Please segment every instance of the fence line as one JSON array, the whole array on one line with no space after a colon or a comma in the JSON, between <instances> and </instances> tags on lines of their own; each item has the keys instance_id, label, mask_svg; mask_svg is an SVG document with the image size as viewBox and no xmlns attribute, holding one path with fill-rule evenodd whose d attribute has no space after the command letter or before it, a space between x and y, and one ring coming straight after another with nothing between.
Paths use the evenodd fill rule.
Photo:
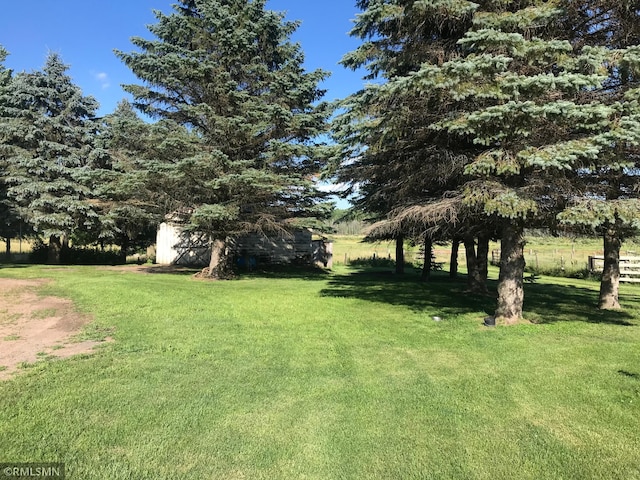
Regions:
<instances>
[{"instance_id":1,"label":"fence line","mask_svg":"<svg viewBox=\"0 0 640 480\"><path fill-rule=\"evenodd\" d=\"M640 283L640 257L636 256L620 256L619 262L620 268L620 282L627 282ZM600 255L596 255L592 256L589 256L589 270L593 272L602 272L604 265L604 256Z\"/></svg>"}]
</instances>

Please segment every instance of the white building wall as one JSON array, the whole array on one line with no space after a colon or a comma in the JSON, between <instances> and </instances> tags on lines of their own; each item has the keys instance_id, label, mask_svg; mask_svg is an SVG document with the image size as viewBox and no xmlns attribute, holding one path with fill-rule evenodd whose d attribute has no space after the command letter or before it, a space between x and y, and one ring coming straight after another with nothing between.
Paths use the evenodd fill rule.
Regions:
<instances>
[{"instance_id":1,"label":"white building wall","mask_svg":"<svg viewBox=\"0 0 640 480\"><path fill-rule=\"evenodd\" d=\"M156 263L163 265L171 265L178 256L177 250L174 248L178 243L180 239L180 235L177 229L173 226L163 222L159 227L157 232L156 255Z\"/></svg>"},{"instance_id":2,"label":"white building wall","mask_svg":"<svg viewBox=\"0 0 640 480\"><path fill-rule=\"evenodd\" d=\"M243 258L243 261L261 264L286 264L290 263L311 264L315 263L319 265L331 268L332 262L332 244L321 241L312 241L311 230L296 230L292 235L273 238L268 238L257 233L229 239L228 248L232 255ZM162 222L157 231L156 260L157 264L166 265L206 266L209 262L211 253L209 241L206 235L194 233L190 234L184 232L180 226Z\"/></svg>"}]
</instances>

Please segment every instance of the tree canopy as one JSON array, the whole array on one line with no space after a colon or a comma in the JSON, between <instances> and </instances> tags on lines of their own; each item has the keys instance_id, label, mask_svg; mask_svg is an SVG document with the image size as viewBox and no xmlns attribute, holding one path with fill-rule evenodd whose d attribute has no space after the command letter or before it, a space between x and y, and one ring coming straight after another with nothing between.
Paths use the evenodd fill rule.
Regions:
<instances>
[{"instance_id":1,"label":"tree canopy","mask_svg":"<svg viewBox=\"0 0 640 480\"><path fill-rule=\"evenodd\" d=\"M622 37L618 27L637 15L636 10L620 9L607 1L588 6L568 1L540 2L431 2L394 0L361 2L366 10L354 32L372 38L345 60L356 65L370 63L372 76L383 72L389 79L382 85L370 86L354 97L342 125L348 145L360 143L360 151L344 171L354 171L354 165L374 164L391 186L396 180L392 172L422 156L424 171L439 172L451 158L462 158L460 171L451 168L456 181L446 187L461 198L460 204L482 214L478 220L495 219L501 228L502 253L497 316L508 322L517 321L522 313L523 234L525 226L555 222L557 213L587 197L576 195L576 188L586 171L631 169L633 161L624 153L638 145L638 125L635 77L637 47L623 44L636 35L630 27ZM423 183L422 198L403 198L403 202L438 206L444 192L437 190L434 175ZM415 35L434 40L430 48L419 49L419 42L403 27L418 24ZM618 79L626 75L624 87Z\"/></svg>"},{"instance_id":2,"label":"tree canopy","mask_svg":"<svg viewBox=\"0 0 640 480\"><path fill-rule=\"evenodd\" d=\"M211 235L215 251L209 273L214 276L225 276L225 239L230 235L253 231L265 233L287 230L293 219L325 214L317 207L322 195L314 186L314 177L321 169L324 153L316 138L326 130L326 120L331 111L326 103L318 103L323 94L317 84L328 75L324 71L304 72L302 48L289 40L298 24L284 21L283 14L265 10L265 0L184 0L175 5L174 12L168 15L156 12L158 22L149 28L156 40L132 39L140 51L129 53L118 52L119 56L145 84L125 87L135 98L134 105L153 117L171 120L187 127L200 144L196 154L177 160L174 166L175 177L185 180L175 188L175 197L185 199L182 212L188 212L189 225Z\"/></svg>"},{"instance_id":3,"label":"tree canopy","mask_svg":"<svg viewBox=\"0 0 640 480\"><path fill-rule=\"evenodd\" d=\"M20 215L36 232L50 239L50 262L59 262L62 243L64 239L77 232L97 229L97 215L90 201L91 191L79 178L88 167L94 154L95 125L93 121L97 107L95 99L85 96L66 73L68 68L57 54L50 54L42 71L30 73L19 73L13 77L10 84L11 94L7 98L2 111L3 143L6 149L6 182L8 195L17 204Z\"/></svg>"},{"instance_id":4,"label":"tree canopy","mask_svg":"<svg viewBox=\"0 0 640 480\"><path fill-rule=\"evenodd\" d=\"M15 202L7 196L7 185L5 180L8 166L7 159L11 156L12 148L6 140L5 136L8 131L4 128L0 128L0 231L0 235L8 241L19 232L20 217ZM10 86L13 73L12 71L4 67L4 63L9 53L0 45L0 126L7 125L6 110L9 104L11 94L11 90Z\"/></svg>"}]
</instances>

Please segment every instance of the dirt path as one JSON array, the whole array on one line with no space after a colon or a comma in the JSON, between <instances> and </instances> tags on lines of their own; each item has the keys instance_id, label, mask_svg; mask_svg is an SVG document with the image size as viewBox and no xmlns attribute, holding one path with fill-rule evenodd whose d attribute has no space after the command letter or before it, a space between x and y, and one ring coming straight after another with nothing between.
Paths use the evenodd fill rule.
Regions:
<instances>
[{"instance_id":1,"label":"dirt path","mask_svg":"<svg viewBox=\"0 0 640 480\"><path fill-rule=\"evenodd\" d=\"M0 380L7 379L17 372L23 362L32 363L49 357L65 358L73 355L90 352L97 345L104 342L90 341L73 342L73 337L79 333L84 325L90 322L91 318L76 311L70 300L57 297L42 297L37 294L37 289L47 282L43 280L20 280L0 278Z\"/></svg>"}]
</instances>

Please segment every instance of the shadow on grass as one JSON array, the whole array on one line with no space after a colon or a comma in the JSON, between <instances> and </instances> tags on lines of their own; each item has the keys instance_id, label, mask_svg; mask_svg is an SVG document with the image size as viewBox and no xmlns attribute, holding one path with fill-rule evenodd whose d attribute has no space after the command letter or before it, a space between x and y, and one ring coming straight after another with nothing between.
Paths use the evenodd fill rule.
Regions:
<instances>
[{"instance_id":1,"label":"shadow on grass","mask_svg":"<svg viewBox=\"0 0 640 480\"><path fill-rule=\"evenodd\" d=\"M640 374L627 371L628 370L621 370L623 369L617 371L617 373L623 376L636 380L640 381Z\"/></svg>"},{"instance_id":2,"label":"shadow on grass","mask_svg":"<svg viewBox=\"0 0 640 480\"><path fill-rule=\"evenodd\" d=\"M179 275L193 275L201 270L201 269L176 265L162 265L156 264L152 265L142 264L144 265L129 264L124 265L107 267L102 267L111 270L130 272L134 272L146 274L156 274Z\"/></svg>"},{"instance_id":3,"label":"shadow on grass","mask_svg":"<svg viewBox=\"0 0 640 480\"><path fill-rule=\"evenodd\" d=\"M494 296L473 295L466 293L466 281L464 277L452 279L445 273L435 272L429 282L422 282L419 276L414 273L407 273L398 276L390 271L374 271L366 270L331 277L327 287L321 291L322 295L328 297L354 298L388 304L405 306L414 311L430 310L442 315L451 316L474 312L492 313L495 308Z\"/></svg>"},{"instance_id":4,"label":"shadow on grass","mask_svg":"<svg viewBox=\"0 0 640 480\"><path fill-rule=\"evenodd\" d=\"M313 280L325 280L330 272L319 268L290 266L274 266L270 268L263 268L250 271L239 271L235 272L231 279L258 278L290 279ZM125 266L105 267L112 270L135 271L142 273L193 276L201 272L203 268L198 268L175 265L142 265L140 266L130 265Z\"/></svg>"},{"instance_id":5,"label":"shadow on grass","mask_svg":"<svg viewBox=\"0 0 640 480\"><path fill-rule=\"evenodd\" d=\"M29 267L31 265L25 264L24 264L4 263L0 263L0 269L21 269Z\"/></svg>"},{"instance_id":6,"label":"shadow on grass","mask_svg":"<svg viewBox=\"0 0 640 480\"><path fill-rule=\"evenodd\" d=\"M598 292L590 289L573 285L560 285L537 283L525 286L525 318L529 314L531 320L535 323L554 323L562 321L580 321L592 323L602 323L625 326L636 326L640 323L637 316L633 315L627 310L601 310L597 308ZM637 303L640 299L634 296L628 297L623 298L630 303Z\"/></svg>"},{"instance_id":7,"label":"shadow on grass","mask_svg":"<svg viewBox=\"0 0 640 480\"><path fill-rule=\"evenodd\" d=\"M243 271L237 272L238 278L264 278L283 279L318 280L326 280L330 273L330 271L318 267L298 266L279 266L275 265L271 267L258 269L251 271Z\"/></svg>"},{"instance_id":8,"label":"shadow on grass","mask_svg":"<svg viewBox=\"0 0 640 480\"><path fill-rule=\"evenodd\" d=\"M492 280L488 282L490 294L485 296L473 294L466 291L466 276L451 279L446 272L435 272L429 282L421 282L418 275L411 273L396 275L388 271L360 271L331 277L327 287L321 291L322 296L332 297L353 298L407 307L414 311L432 311L442 315L453 316L476 312L492 315L496 307L497 282ZM609 311L597 309L597 292L588 288L570 285L538 284L525 284L525 318L533 323L546 324L561 322L577 322L600 323L624 326L638 326L640 322L637 316L627 311ZM640 305L640 298L630 299Z\"/></svg>"}]
</instances>

